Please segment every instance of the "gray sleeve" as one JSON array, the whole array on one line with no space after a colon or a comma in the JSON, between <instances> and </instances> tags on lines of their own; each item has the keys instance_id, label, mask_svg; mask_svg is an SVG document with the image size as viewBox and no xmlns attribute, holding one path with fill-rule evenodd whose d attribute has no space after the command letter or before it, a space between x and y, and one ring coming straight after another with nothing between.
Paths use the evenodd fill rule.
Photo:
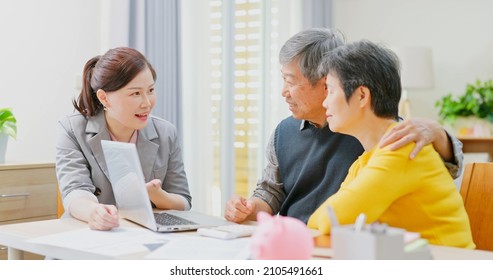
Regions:
<instances>
[{"instance_id":1,"label":"gray sleeve","mask_svg":"<svg viewBox=\"0 0 493 280\"><path fill-rule=\"evenodd\" d=\"M266 155L267 163L264 169L262 177L257 183L257 187L254 191L253 197L259 198L266 202L271 208L274 214L278 213L281 205L285 199L285 195L282 182L281 181L279 173L278 161L275 150L274 141L274 133L272 133L270 137L269 142L266 148Z\"/></svg>"},{"instance_id":2,"label":"gray sleeve","mask_svg":"<svg viewBox=\"0 0 493 280\"><path fill-rule=\"evenodd\" d=\"M463 167L464 155L462 150L462 146L463 146L459 139L454 136L447 131L446 130L447 135L451 142L453 147L454 158L454 162L445 162L445 165L447 168L452 177L455 179L459 177L462 171Z\"/></svg>"},{"instance_id":3,"label":"gray sleeve","mask_svg":"<svg viewBox=\"0 0 493 280\"><path fill-rule=\"evenodd\" d=\"M192 199L189 190L188 182L184 168L184 164L182 158L182 150L178 140L176 129L173 129L172 134L169 138L170 140L170 151L166 173L162 185L162 187L165 191L176 194L181 196L185 204L185 210L191 210L191 201Z\"/></svg>"},{"instance_id":4,"label":"gray sleeve","mask_svg":"<svg viewBox=\"0 0 493 280\"><path fill-rule=\"evenodd\" d=\"M79 197L86 197L96 202L98 201L95 195L93 194L96 188L93 184L90 173L90 167L82 151L82 149L74 134L72 127L68 119L64 119L58 123L58 128L56 150L56 173L61 195L63 199L63 204L65 209L69 209L72 201Z\"/></svg>"}]
</instances>

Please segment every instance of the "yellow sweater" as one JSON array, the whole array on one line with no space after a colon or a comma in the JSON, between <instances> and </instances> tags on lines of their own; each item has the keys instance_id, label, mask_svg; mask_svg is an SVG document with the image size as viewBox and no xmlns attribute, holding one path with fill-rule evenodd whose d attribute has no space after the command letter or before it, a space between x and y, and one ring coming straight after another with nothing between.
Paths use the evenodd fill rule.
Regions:
<instances>
[{"instance_id":1,"label":"yellow sweater","mask_svg":"<svg viewBox=\"0 0 493 280\"><path fill-rule=\"evenodd\" d=\"M475 248L472 238L468 217L461 198L452 179L439 155L430 144L425 146L412 161L408 156L416 144L412 143L395 151L390 151L387 147L383 148L376 147L360 156L349 169L348 174L339 191L328 199L313 213L308 222L308 227L319 230L326 234L330 233L330 223L327 212L328 205L332 206L338 219L341 224L352 224L360 213L366 213L368 224L377 221L413 232L418 232L432 244L469 248Z\"/></svg>"}]
</instances>

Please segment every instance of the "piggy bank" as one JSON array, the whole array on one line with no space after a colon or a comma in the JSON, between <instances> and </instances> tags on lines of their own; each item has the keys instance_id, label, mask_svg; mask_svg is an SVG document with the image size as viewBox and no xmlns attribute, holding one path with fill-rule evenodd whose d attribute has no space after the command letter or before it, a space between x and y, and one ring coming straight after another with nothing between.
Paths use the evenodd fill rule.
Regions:
<instances>
[{"instance_id":1,"label":"piggy bank","mask_svg":"<svg viewBox=\"0 0 493 280\"><path fill-rule=\"evenodd\" d=\"M272 216L264 212L259 212L257 215L258 227L252 236L251 247L252 258L260 260L284 260L307 259L311 257L314 244L313 237L309 230L304 223L297 219L291 217L279 216Z\"/></svg>"}]
</instances>

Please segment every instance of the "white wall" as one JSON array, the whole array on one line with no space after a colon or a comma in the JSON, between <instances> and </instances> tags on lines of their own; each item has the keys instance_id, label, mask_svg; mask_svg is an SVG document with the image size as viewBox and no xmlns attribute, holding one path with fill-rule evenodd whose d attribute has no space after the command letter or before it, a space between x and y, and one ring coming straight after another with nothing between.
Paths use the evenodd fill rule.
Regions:
<instances>
[{"instance_id":1,"label":"white wall","mask_svg":"<svg viewBox=\"0 0 493 280\"><path fill-rule=\"evenodd\" d=\"M79 93L76 89L76 77L81 76L83 67L87 60L101 51L101 0L1 0L0 5L0 33L2 37L0 47L0 107L12 107L18 122L18 135L16 141L9 139L6 158L6 163L47 162L55 162L55 140L57 119L74 111L70 101Z\"/></svg>"},{"instance_id":2,"label":"white wall","mask_svg":"<svg viewBox=\"0 0 493 280\"><path fill-rule=\"evenodd\" d=\"M432 48L433 54L435 85L433 89L409 91L412 117L422 117L437 118L438 111L434 105L438 98L449 93L459 94L464 91L466 83L471 83L478 79L486 80L493 79L493 24L491 14L493 10L493 1L487 0L432 0L333 0L334 15L333 24L345 34L349 42L365 38L377 42L382 42L390 46L426 46Z\"/></svg>"}]
</instances>

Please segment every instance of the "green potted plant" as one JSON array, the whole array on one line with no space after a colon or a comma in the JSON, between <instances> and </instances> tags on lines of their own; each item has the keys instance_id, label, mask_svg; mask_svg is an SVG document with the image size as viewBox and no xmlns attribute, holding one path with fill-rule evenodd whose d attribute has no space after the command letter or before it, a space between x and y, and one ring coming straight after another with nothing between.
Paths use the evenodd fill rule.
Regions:
<instances>
[{"instance_id":1,"label":"green potted plant","mask_svg":"<svg viewBox=\"0 0 493 280\"><path fill-rule=\"evenodd\" d=\"M6 150L8 138L9 136L15 139L17 134L17 128L16 119L13 114L11 108L0 108L0 163L4 163L5 161Z\"/></svg>"},{"instance_id":2,"label":"green potted plant","mask_svg":"<svg viewBox=\"0 0 493 280\"><path fill-rule=\"evenodd\" d=\"M458 136L466 136L487 137L491 136L493 124L493 80L483 81L477 80L475 84L467 84L465 92L462 95L454 96L450 93L437 101L435 105L439 110L439 117L446 126L448 125Z\"/></svg>"}]
</instances>

